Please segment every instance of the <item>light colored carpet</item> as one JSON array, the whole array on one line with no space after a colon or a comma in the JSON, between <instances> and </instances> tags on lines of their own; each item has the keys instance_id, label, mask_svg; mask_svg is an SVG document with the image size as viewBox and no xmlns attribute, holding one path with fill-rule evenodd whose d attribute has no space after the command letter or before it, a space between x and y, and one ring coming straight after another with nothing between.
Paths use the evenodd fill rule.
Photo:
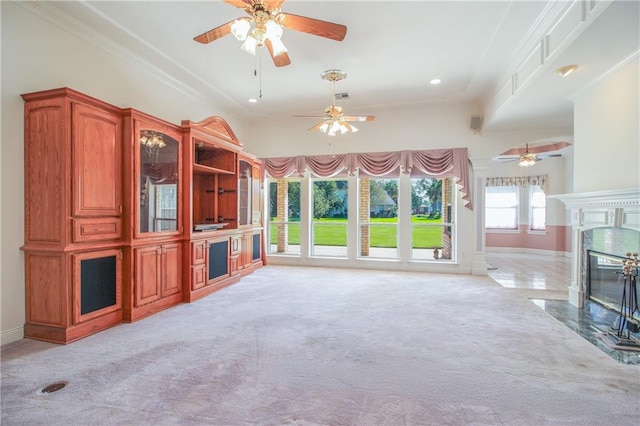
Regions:
<instances>
[{"instance_id":1,"label":"light colored carpet","mask_svg":"<svg viewBox=\"0 0 640 426\"><path fill-rule=\"evenodd\" d=\"M640 368L619 364L519 294L502 287L488 277L273 266L267 266L244 278L241 282L196 303L184 304L136 323L120 325L66 346L26 340L2 346L2 425L12 425L500 425L638 425L640 421ZM67 387L53 394L40 394L38 390L55 381L68 381Z\"/></svg>"}]
</instances>

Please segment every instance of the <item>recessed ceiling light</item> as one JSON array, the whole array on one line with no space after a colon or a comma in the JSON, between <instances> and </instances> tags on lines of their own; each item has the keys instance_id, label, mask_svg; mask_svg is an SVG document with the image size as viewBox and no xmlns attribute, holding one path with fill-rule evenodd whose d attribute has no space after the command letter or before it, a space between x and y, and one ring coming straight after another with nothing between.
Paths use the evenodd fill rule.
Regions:
<instances>
[{"instance_id":1,"label":"recessed ceiling light","mask_svg":"<svg viewBox=\"0 0 640 426\"><path fill-rule=\"evenodd\" d=\"M436 85L441 83L441 79L437 78L435 78L430 81L431 86L432 85Z\"/></svg>"},{"instance_id":2,"label":"recessed ceiling light","mask_svg":"<svg viewBox=\"0 0 640 426\"><path fill-rule=\"evenodd\" d=\"M252 98L248 99L248 102L251 103L257 103L258 101L258 100L254 98Z\"/></svg>"},{"instance_id":3,"label":"recessed ceiling light","mask_svg":"<svg viewBox=\"0 0 640 426\"><path fill-rule=\"evenodd\" d=\"M556 72L557 73L563 77L567 76L576 70L579 67L576 65L567 65L557 69Z\"/></svg>"}]
</instances>

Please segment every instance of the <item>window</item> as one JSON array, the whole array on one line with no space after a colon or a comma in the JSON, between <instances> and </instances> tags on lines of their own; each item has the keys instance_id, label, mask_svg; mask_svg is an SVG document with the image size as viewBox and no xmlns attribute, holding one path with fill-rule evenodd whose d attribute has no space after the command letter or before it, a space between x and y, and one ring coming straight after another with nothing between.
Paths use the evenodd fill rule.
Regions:
<instances>
[{"instance_id":1,"label":"window","mask_svg":"<svg viewBox=\"0 0 640 426\"><path fill-rule=\"evenodd\" d=\"M359 200L360 216L358 257L381 258L398 258L397 242L398 234L397 224L398 220L398 179L394 178L387 179L373 178L359 178L360 188Z\"/></svg>"},{"instance_id":2,"label":"window","mask_svg":"<svg viewBox=\"0 0 640 426\"><path fill-rule=\"evenodd\" d=\"M300 180L296 179L279 179L269 181L269 219L267 233L269 237L269 243L267 246L268 253L273 254L300 255Z\"/></svg>"},{"instance_id":3,"label":"window","mask_svg":"<svg viewBox=\"0 0 640 426\"><path fill-rule=\"evenodd\" d=\"M510 229L514 230L518 229L518 186L502 186L498 187L485 187L485 227L489 229Z\"/></svg>"},{"instance_id":4,"label":"window","mask_svg":"<svg viewBox=\"0 0 640 426\"><path fill-rule=\"evenodd\" d=\"M268 236L267 252L271 255L299 256L303 259L320 257L366 261L400 261L408 262L455 261L455 226L457 191L452 178L439 179L402 175L385 177L354 177L314 178L306 175L300 179L268 179L269 219L266 232Z\"/></svg>"},{"instance_id":5,"label":"window","mask_svg":"<svg viewBox=\"0 0 640 426\"><path fill-rule=\"evenodd\" d=\"M540 186L536 185L529 186L530 216L529 225L531 230L545 230L546 212L546 195Z\"/></svg>"},{"instance_id":6,"label":"window","mask_svg":"<svg viewBox=\"0 0 640 426\"><path fill-rule=\"evenodd\" d=\"M348 180L326 179L312 179L312 193L313 201L311 235L312 244L311 255L318 256L347 257L348 193Z\"/></svg>"},{"instance_id":7,"label":"window","mask_svg":"<svg viewBox=\"0 0 640 426\"><path fill-rule=\"evenodd\" d=\"M411 178L411 223L412 259L419 260L451 259L453 246L452 231L453 218L452 205L453 197L451 179Z\"/></svg>"}]
</instances>

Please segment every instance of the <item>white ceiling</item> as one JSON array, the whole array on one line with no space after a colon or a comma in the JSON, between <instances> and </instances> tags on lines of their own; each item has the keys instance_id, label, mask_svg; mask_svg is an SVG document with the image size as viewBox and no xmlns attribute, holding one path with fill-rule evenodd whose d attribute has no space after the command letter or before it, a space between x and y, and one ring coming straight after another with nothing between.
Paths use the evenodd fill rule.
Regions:
<instances>
[{"instance_id":1,"label":"white ceiling","mask_svg":"<svg viewBox=\"0 0 640 426\"><path fill-rule=\"evenodd\" d=\"M138 60L142 59L180 86L204 98L213 99L227 110L251 120L268 116L291 116L299 114L319 114L332 102L332 84L319 78L323 71L333 68L345 70L349 76L336 85L336 92L348 92L350 99L337 101L348 114L375 114L378 109L399 106L456 102L471 102L486 119L484 124L497 130L548 127L573 127L571 96L638 50L638 1L618 1L608 7L558 54L518 95L502 108L490 111L493 97L509 78L527 50L545 35L541 32L551 17L567 9L569 2L524 1L319 1L287 0L282 11L346 25L348 30L344 41L340 42L286 29L282 39L288 48L292 65L276 69L264 48L257 59L240 50L240 42L230 35L206 45L192 41L195 36L243 15L243 11L221 1L116 1L52 2L55 7L77 19L93 31L122 46ZM555 67L575 62L581 67L572 76L562 79L553 72ZM261 87L263 96L258 104L248 104L247 99L257 96ZM442 79L441 85L433 86L428 82L435 77Z\"/></svg>"}]
</instances>

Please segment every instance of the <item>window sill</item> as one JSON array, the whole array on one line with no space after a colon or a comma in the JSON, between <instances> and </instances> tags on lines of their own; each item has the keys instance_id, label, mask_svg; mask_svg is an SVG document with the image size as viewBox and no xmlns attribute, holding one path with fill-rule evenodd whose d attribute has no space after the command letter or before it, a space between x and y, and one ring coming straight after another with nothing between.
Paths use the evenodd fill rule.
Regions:
<instances>
[{"instance_id":1,"label":"window sill","mask_svg":"<svg viewBox=\"0 0 640 426\"><path fill-rule=\"evenodd\" d=\"M513 234L519 234L521 231L517 229L509 229L491 228L487 228L485 229L486 233L494 233Z\"/></svg>"},{"instance_id":2,"label":"window sill","mask_svg":"<svg viewBox=\"0 0 640 426\"><path fill-rule=\"evenodd\" d=\"M527 230L527 234L532 235L547 235L547 231L545 230Z\"/></svg>"}]
</instances>

